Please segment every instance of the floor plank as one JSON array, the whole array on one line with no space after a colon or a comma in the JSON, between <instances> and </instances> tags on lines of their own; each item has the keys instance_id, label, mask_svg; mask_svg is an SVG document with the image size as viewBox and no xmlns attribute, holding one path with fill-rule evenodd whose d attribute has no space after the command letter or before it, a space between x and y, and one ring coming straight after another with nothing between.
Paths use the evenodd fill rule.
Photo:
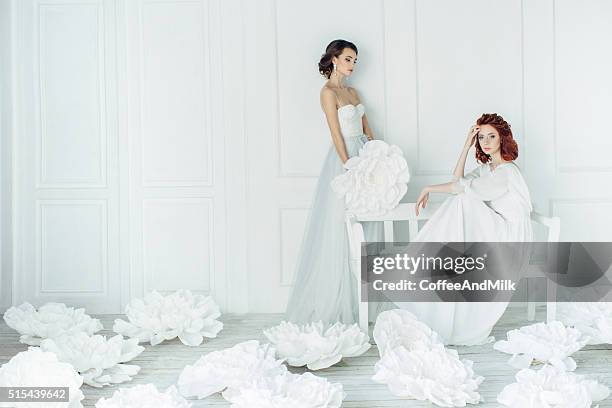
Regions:
<instances>
[{"instance_id":1,"label":"floor plank","mask_svg":"<svg viewBox=\"0 0 612 408\"><path fill-rule=\"evenodd\" d=\"M283 317L278 314L249 314L245 315L230 314L222 316L224 327L218 338L208 339L199 347L186 347L177 339L155 346L145 345L145 351L130 363L141 365L141 370L131 383L99 389L85 385L81 388L85 395L84 406L92 408L100 397L109 397L118 387L139 384L152 383L162 390L176 382L183 367L196 361L202 354L232 346L242 341L256 339L265 342L262 330L277 324ZM351 408L432 407L430 403L398 398L392 395L384 385L374 383L371 379L378 356L377 348L373 347L367 353L358 357L345 359L337 365L315 373L334 382L342 383L347 394L343 407ZM495 351L491 343L479 346L456 347L460 355L473 361L476 374L486 377L479 391L486 401L478 407L497 407L496 396L506 384L513 382L516 371L507 364L508 355ZM577 374L587 374L612 388L612 346L608 345L588 346L573 355L578 365ZM4 364L18 352L26 350L28 346L18 343L19 335L0 321L0 364ZM526 310L522 308L509 308L491 333L498 339L505 338L506 331L525 325ZM221 396L216 395L203 400L191 400L193 408L230 406ZM106 329L99 334L114 335L111 330L114 319L124 317L120 315L98 315ZM600 408L612 407L612 397L600 403ZM292 372L301 373L306 370L300 368L291 368ZM538 318L544 319L544 310L538 310Z\"/></svg>"}]
</instances>

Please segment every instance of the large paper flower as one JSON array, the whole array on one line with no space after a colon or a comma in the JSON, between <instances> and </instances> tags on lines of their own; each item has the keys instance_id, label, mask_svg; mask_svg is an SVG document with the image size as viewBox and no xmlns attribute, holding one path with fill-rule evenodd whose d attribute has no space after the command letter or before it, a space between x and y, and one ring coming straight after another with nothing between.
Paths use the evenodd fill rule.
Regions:
<instances>
[{"instance_id":1,"label":"large paper flower","mask_svg":"<svg viewBox=\"0 0 612 408\"><path fill-rule=\"evenodd\" d=\"M424 323L418 320L415 315L406 310L398 309L394 309L380 313L377 318L373 332L373 337L379 351L381 357L384 355L385 351L401 345L410 351L417 344L424 344L430 347L439 344L443 344L437 333L430 328Z\"/></svg>"},{"instance_id":2,"label":"large paper flower","mask_svg":"<svg viewBox=\"0 0 612 408\"><path fill-rule=\"evenodd\" d=\"M133 375L137 374L140 369L137 365L121 364L131 360L137 356L143 351L144 347L138 345L138 339L124 340L121 335L117 335L108 340L103 336L99 335L89 336L83 332L72 335L62 335L52 339L46 339L41 342L41 350L55 353L60 361L71 364L83 377L85 383L91 386L98 387L132 380Z\"/></svg>"},{"instance_id":3,"label":"large paper flower","mask_svg":"<svg viewBox=\"0 0 612 408\"><path fill-rule=\"evenodd\" d=\"M516 383L505 386L497 398L498 402L506 407L515 408L590 408L592 403L607 398L609 394L609 388L595 381L584 379L584 377L546 364L540 370L523 369L516 374Z\"/></svg>"},{"instance_id":4,"label":"large paper flower","mask_svg":"<svg viewBox=\"0 0 612 408\"><path fill-rule=\"evenodd\" d=\"M93 319L85 313L84 308L76 309L69 307L62 303L48 303L40 307L38 311L31 304L26 302L17 307L12 307L7 310L4 315L4 319L8 326L12 328L21 334L20 341L22 343L35 346L39 345L41 340L47 338L52 338L64 333L72 334L82 332L91 335L103 329L102 325L98 319Z\"/></svg>"},{"instance_id":5,"label":"large paper flower","mask_svg":"<svg viewBox=\"0 0 612 408\"><path fill-rule=\"evenodd\" d=\"M129 322L116 318L113 330L128 337L138 338L139 342L148 342L152 345L156 345L164 341L179 337L182 343L189 346L197 346L201 344L204 337L214 338L223 327L222 323L216 319L220 316L219 307L210 296L194 295L188 290L179 290L165 297L156 291L152 291L142 299L134 299L126 306L126 314Z\"/></svg>"},{"instance_id":6,"label":"large paper flower","mask_svg":"<svg viewBox=\"0 0 612 408\"><path fill-rule=\"evenodd\" d=\"M283 321L280 325L264 331L264 334L276 348L278 357L285 359L290 366L306 366L311 370L317 370L329 367L337 363L344 357L354 357L363 354L370 348L369 337L361 331L357 324L349 325L336 323L327 328L320 322L299 326L292 323Z\"/></svg>"},{"instance_id":7,"label":"large paper flower","mask_svg":"<svg viewBox=\"0 0 612 408\"><path fill-rule=\"evenodd\" d=\"M80 389L83 379L70 364L58 361L57 356L53 353L43 351L37 347L31 347L26 351L20 352L0 368L0 387L68 387L68 396L69 402L45 402L45 408L82 408L81 402L84 396ZM35 402L25 402L17 404L0 402L0 407L41 408L41 401Z\"/></svg>"},{"instance_id":8,"label":"large paper flower","mask_svg":"<svg viewBox=\"0 0 612 408\"><path fill-rule=\"evenodd\" d=\"M574 328L564 326L560 321L555 321L547 323L537 323L507 332L507 340L500 340L494 344L494 349L514 355L509 359L509 364L516 368L528 368L534 360L542 362L547 362L559 368L572 371L576 368L576 363L570 356L587 344L589 338L584 336L581 332Z\"/></svg>"},{"instance_id":9,"label":"large paper flower","mask_svg":"<svg viewBox=\"0 0 612 408\"><path fill-rule=\"evenodd\" d=\"M138 408L142 407L169 408L189 408L193 405L183 398L177 391L175 386L171 386L163 393L159 392L155 386L150 383L145 385L139 385L129 388L122 388L114 392L113 396L109 399L101 398L95 405L96 408Z\"/></svg>"},{"instance_id":10,"label":"large paper flower","mask_svg":"<svg viewBox=\"0 0 612 408\"><path fill-rule=\"evenodd\" d=\"M264 377L253 380L250 384L246 384L240 388L228 398L232 408L339 408L345 396L342 385L338 383L331 383L326 379L307 372L301 375L287 373L273 377Z\"/></svg>"},{"instance_id":11,"label":"large paper flower","mask_svg":"<svg viewBox=\"0 0 612 408\"><path fill-rule=\"evenodd\" d=\"M261 346L258 341L253 340L240 343L230 348L209 353L200 358L195 364L186 366L181 373L178 380L179 392L186 397L196 396L201 399L218 392L226 390L222 395L226 398L242 386L249 383L258 378L284 374L287 370L282 361L275 358L275 350L267 344Z\"/></svg>"},{"instance_id":12,"label":"large paper flower","mask_svg":"<svg viewBox=\"0 0 612 408\"><path fill-rule=\"evenodd\" d=\"M563 302L558 304L558 319L569 326L573 326L585 335L590 337L588 344L601 344L612 343L612 303L608 302Z\"/></svg>"},{"instance_id":13,"label":"large paper flower","mask_svg":"<svg viewBox=\"0 0 612 408\"><path fill-rule=\"evenodd\" d=\"M389 145L381 140L373 140L366 143L360 150L358 156L353 156L345 162L344 167L347 171L333 179L331 185L334 191L344 197L347 209L358 215L368 214L373 215L380 215L396 207L401 199L407 193L407 184L410 179L409 171L407 163L400 148L394 145Z\"/></svg>"},{"instance_id":14,"label":"large paper flower","mask_svg":"<svg viewBox=\"0 0 612 408\"><path fill-rule=\"evenodd\" d=\"M471 360L461 360L455 350L447 349L441 344L429 346L423 343L413 343L413 349L409 350L403 346L387 349L381 359L375 366L375 375L371 378L377 382L387 385L391 393L400 397L421 400L426 400L443 407L462 407L468 403L475 404L482 400L477 390L479 385L485 378L474 375Z\"/></svg>"}]
</instances>

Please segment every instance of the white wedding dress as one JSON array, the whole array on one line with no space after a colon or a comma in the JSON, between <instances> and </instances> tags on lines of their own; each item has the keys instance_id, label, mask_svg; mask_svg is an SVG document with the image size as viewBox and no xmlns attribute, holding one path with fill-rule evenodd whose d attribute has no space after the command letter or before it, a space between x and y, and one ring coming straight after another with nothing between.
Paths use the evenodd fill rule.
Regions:
<instances>
[{"instance_id":1,"label":"white wedding dress","mask_svg":"<svg viewBox=\"0 0 612 408\"><path fill-rule=\"evenodd\" d=\"M321 320L325 323L355 323L358 319L357 281L350 271L350 259L347 233L344 222L345 205L344 200L331 189L331 181L338 175L345 171L333 143L331 143L321 171L308 217L295 271L293 288L289 300L286 317L291 322L304 324ZM365 109L363 104L341 106L338 110L338 117L348 156L358 155L360 149L367 141L367 137L363 132L362 119ZM383 242L383 227L381 222L364 222L364 233L367 242Z\"/></svg>"},{"instance_id":2,"label":"white wedding dress","mask_svg":"<svg viewBox=\"0 0 612 408\"><path fill-rule=\"evenodd\" d=\"M501 164L492 170L489 164L482 164L462 178L453 178L453 195L446 199L418 233L415 242L532 242L532 227L530 219L532 208L529 190L517 165L510 162ZM439 334L446 344L465 345L481 344L487 341L492 328L507 308L508 302L396 302L396 306L410 311ZM518 264L524 267L529 260L526 252Z\"/></svg>"}]
</instances>

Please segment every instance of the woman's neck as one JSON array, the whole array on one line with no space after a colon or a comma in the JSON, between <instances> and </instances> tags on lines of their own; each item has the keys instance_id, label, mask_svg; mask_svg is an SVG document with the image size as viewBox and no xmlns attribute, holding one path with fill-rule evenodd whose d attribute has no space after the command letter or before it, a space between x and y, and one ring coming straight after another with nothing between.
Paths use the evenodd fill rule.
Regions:
<instances>
[{"instance_id":1,"label":"woman's neck","mask_svg":"<svg viewBox=\"0 0 612 408\"><path fill-rule=\"evenodd\" d=\"M490 163L496 166L505 162L501 156L499 153L491 157L491 159Z\"/></svg>"},{"instance_id":2,"label":"woman's neck","mask_svg":"<svg viewBox=\"0 0 612 408\"><path fill-rule=\"evenodd\" d=\"M332 75L328 81L328 85L332 87L341 89L345 89L346 87L344 83L344 76L336 72L336 73Z\"/></svg>"}]
</instances>

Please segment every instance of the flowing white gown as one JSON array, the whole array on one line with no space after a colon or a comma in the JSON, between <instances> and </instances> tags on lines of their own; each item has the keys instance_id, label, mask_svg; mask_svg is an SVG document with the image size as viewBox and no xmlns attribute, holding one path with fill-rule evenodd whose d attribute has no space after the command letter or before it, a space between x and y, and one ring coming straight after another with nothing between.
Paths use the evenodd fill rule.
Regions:
<instances>
[{"instance_id":1,"label":"flowing white gown","mask_svg":"<svg viewBox=\"0 0 612 408\"><path fill-rule=\"evenodd\" d=\"M358 319L357 281L350 271L350 261L348 239L344 223L345 203L331 188L333 178L345 171L333 143L328 151L319 177L310 211L308 217L295 271L293 287L286 313L287 320L296 323L308 323L321 320L325 323L341 322L346 323L355 323ZM363 104L341 106L338 110L338 117L348 156L358 155L360 149L367 141L367 137L363 132L362 119L365 109ZM368 242L383 241L383 227L381 222L364 222L364 236Z\"/></svg>"},{"instance_id":2,"label":"flowing white gown","mask_svg":"<svg viewBox=\"0 0 612 408\"><path fill-rule=\"evenodd\" d=\"M453 194L444 201L420 231L415 240L421 242L529 242L533 239L530 217L532 209L531 200L528 188L517 165L512 162L500 164L493 171L489 164L482 164L462 178L453 178ZM472 345L486 342L493 327L507 308L508 302L396 302L398 307L411 311L422 321L427 324L441 336L446 344L463 345ZM525 258L523 265L529 260Z\"/></svg>"}]
</instances>

